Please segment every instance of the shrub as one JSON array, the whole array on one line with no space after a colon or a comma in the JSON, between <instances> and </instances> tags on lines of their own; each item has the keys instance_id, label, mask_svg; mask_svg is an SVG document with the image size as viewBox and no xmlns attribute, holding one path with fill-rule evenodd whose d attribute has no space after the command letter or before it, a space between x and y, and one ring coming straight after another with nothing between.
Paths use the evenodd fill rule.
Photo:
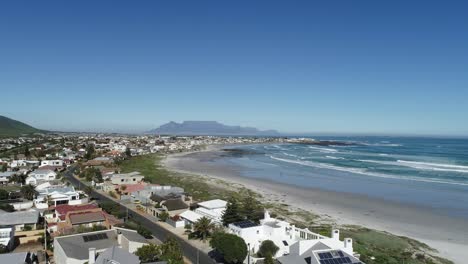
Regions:
<instances>
[{"instance_id":1,"label":"shrub","mask_svg":"<svg viewBox=\"0 0 468 264\"><path fill-rule=\"evenodd\" d=\"M212 239L209 244L220 253L223 257L226 263L242 263L247 255L247 246L242 238L232 234L222 233L218 232L213 235Z\"/></svg>"},{"instance_id":2,"label":"shrub","mask_svg":"<svg viewBox=\"0 0 468 264\"><path fill-rule=\"evenodd\" d=\"M273 256L275 256L279 249L279 247L275 245L275 244L273 241L269 240L264 240L261 244L258 251L258 255L262 257Z\"/></svg>"}]
</instances>

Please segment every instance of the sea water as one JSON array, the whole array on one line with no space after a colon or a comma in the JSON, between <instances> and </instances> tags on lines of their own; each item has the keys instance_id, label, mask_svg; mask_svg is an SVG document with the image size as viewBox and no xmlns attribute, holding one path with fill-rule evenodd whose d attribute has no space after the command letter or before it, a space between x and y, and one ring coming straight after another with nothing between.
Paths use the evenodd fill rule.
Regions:
<instances>
[{"instance_id":1,"label":"sea water","mask_svg":"<svg viewBox=\"0 0 468 264\"><path fill-rule=\"evenodd\" d=\"M324 146L300 144L278 144L235 146L229 148L248 150L246 155L224 156L219 162L237 166L242 176L289 184L307 188L318 188L326 190L351 193L403 203L415 204L431 208L442 214L462 217L468 219L468 139L439 138L389 137L317 137L316 139L342 141L356 144L347 146Z\"/></svg>"}]
</instances>

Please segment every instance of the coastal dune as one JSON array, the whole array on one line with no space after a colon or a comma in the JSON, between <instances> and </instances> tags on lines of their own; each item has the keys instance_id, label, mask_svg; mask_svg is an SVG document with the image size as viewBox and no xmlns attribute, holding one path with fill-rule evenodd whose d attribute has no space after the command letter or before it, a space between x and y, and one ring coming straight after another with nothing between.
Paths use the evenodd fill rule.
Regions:
<instances>
[{"instance_id":1,"label":"coastal dune","mask_svg":"<svg viewBox=\"0 0 468 264\"><path fill-rule=\"evenodd\" d=\"M209 161L223 153L216 147L211 147L205 151L167 155L162 164L170 170L192 174L198 174L220 179L242 185L262 195L266 201L282 203L318 214L323 219L339 225L358 225L378 230L386 231L397 235L409 237L425 243L437 250L440 256L447 258L457 263L464 263L468 256L468 221L462 218L456 218L438 214L429 208L399 203L362 195L330 191L314 188L307 188L275 182L240 176L240 170L234 166L224 165Z\"/></svg>"}]
</instances>

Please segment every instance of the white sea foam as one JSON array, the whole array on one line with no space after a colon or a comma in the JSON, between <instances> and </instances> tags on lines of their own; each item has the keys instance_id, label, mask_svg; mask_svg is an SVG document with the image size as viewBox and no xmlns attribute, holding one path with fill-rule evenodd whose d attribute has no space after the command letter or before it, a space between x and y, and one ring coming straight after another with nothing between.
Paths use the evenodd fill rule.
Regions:
<instances>
[{"instance_id":1,"label":"white sea foam","mask_svg":"<svg viewBox=\"0 0 468 264\"><path fill-rule=\"evenodd\" d=\"M321 152L325 153L334 152L332 153L337 152L338 152L338 150L330 148L325 148L312 146L308 146L308 148L318 150Z\"/></svg>"},{"instance_id":2,"label":"white sea foam","mask_svg":"<svg viewBox=\"0 0 468 264\"><path fill-rule=\"evenodd\" d=\"M358 160L362 162L373 163L374 163L386 165L398 166L402 166L423 170L442 171L449 172L453 172L468 173L468 166L464 166L447 164L442 164L422 162L410 161L399 160L395 161L389 161L367 160Z\"/></svg>"},{"instance_id":3,"label":"white sea foam","mask_svg":"<svg viewBox=\"0 0 468 264\"><path fill-rule=\"evenodd\" d=\"M326 156L326 158L339 160L343 160L345 158L341 157L329 156Z\"/></svg>"},{"instance_id":4,"label":"white sea foam","mask_svg":"<svg viewBox=\"0 0 468 264\"><path fill-rule=\"evenodd\" d=\"M268 156L273 159L284 162L289 163L297 164L305 166L318 168L335 170L352 173L373 177L385 178L389 179L408 180L416 181L420 182L435 183L457 185L468 186L468 183L457 182L455 181L436 179L438 178L421 177L398 175L393 175L380 173L370 172L364 169L356 168L347 168L328 164L320 163L309 161L305 161L285 159L273 156Z\"/></svg>"}]
</instances>

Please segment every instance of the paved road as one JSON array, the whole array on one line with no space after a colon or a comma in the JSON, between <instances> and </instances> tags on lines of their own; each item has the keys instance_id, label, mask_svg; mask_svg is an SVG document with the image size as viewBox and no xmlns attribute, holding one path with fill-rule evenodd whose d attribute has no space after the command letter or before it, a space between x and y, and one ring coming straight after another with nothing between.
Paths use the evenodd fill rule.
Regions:
<instances>
[{"instance_id":1,"label":"paved road","mask_svg":"<svg viewBox=\"0 0 468 264\"><path fill-rule=\"evenodd\" d=\"M202 264L212 264L217 262L212 259L205 253L199 250L195 247L190 244L186 241L176 236L169 231L148 219L144 217L135 211L120 204L121 210L122 212L126 212L128 208L129 215L131 215L132 220L139 222L143 226L152 232L155 237L163 242L168 236L174 237L179 243L185 257L195 264L197 263ZM64 173L64 176L76 187L80 185L80 181L71 175L75 169L73 167ZM116 202L109 198L93 190L90 195L91 197L99 199L99 201L107 201Z\"/></svg>"}]
</instances>

